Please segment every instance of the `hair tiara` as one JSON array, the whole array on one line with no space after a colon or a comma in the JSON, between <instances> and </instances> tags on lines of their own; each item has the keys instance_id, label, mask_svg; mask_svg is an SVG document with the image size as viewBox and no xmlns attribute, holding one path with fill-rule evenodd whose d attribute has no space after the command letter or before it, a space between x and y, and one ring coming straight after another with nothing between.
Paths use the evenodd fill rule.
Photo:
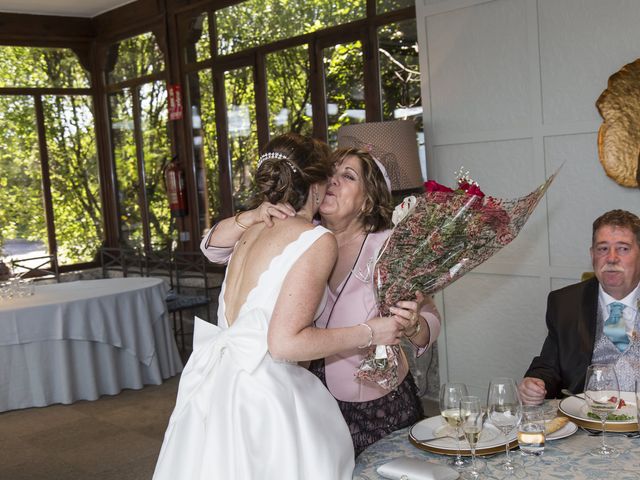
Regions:
<instances>
[{"instance_id":1,"label":"hair tiara","mask_svg":"<svg viewBox=\"0 0 640 480\"><path fill-rule=\"evenodd\" d=\"M287 156L281 153L275 152L269 152L262 154L259 158L257 167L259 168L264 161L269 160L280 160L285 161L287 165L291 168L295 174L298 170L298 169L293 162L289 161Z\"/></svg>"}]
</instances>

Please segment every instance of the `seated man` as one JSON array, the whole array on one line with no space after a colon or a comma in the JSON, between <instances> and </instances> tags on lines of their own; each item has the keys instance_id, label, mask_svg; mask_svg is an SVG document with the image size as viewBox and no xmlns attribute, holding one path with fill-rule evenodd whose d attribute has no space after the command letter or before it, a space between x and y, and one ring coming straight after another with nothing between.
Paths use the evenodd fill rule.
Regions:
<instances>
[{"instance_id":1,"label":"seated man","mask_svg":"<svg viewBox=\"0 0 640 480\"><path fill-rule=\"evenodd\" d=\"M523 404L540 404L545 398L557 398L564 387L575 393L582 393L588 365L594 363L614 363L621 391L631 391L635 390L635 379L640 377L640 338L633 331L640 332L640 245L640 217L623 210L613 210L602 215L593 223L592 244L590 251L595 277L585 281L551 292L548 297L546 317L548 333L539 356L535 357L518 388Z\"/></svg>"}]
</instances>

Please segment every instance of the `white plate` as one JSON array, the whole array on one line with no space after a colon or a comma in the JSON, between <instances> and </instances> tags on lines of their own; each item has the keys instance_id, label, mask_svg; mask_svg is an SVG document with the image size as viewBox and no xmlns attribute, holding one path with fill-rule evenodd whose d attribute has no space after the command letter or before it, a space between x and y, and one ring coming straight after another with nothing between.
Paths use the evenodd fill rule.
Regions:
<instances>
[{"instance_id":1,"label":"white plate","mask_svg":"<svg viewBox=\"0 0 640 480\"><path fill-rule=\"evenodd\" d=\"M579 425L589 428L597 429L601 429L601 422L588 416L588 407L586 401L579 399L584 398L584 394L579 394L580 398L572 397L568 397L562 400L559 405L559 410L564 414L575 421ZM617 415L623 413L632 416L633 420L617 421L607 421L606 426L607 430L614 431L635 431L639 428L636 418L637 413L635 392L621 392L620 395L627 405L621 409L616 410Z\"/></svg>"},{"instance_id":2,"label":"white plate","mask_svg":"<svg viewBox=\"0 0 640 480\"><path fill-rule=\"evenodd\" d=\"M545 435L545 439L551 441L560 439L565 438L573 434L577 431L578 427L575 423L570 421L563 426L563 427L552 433Z\"/></svg>"},{"instance_id":3,"label":"white plate","mask_svg":"<svg viewBox=\"0 0 640 480\"><path fill-rule=\"evenodd\" d=\"M409 435L411 441L417 446L426 450L438 453L455 455L457 450L455 435L455 431L447 425L443 417L439 416L435 416L423 420L415 424L411 429ZM500 450L504 451L505 445L507 439L495 426L490 423L486 422L476 447L476 453L481 454L495 453ZM470 448L468 443L465 439L461 439L460 446L462 455L470 455ZM517 445L517 435L515 427L509 436L509 443L515 442ZM453 436L446 436L421 443L420 439L426 439L438 436L446 435L448 433Z\"/></svg>"}]
</instances>

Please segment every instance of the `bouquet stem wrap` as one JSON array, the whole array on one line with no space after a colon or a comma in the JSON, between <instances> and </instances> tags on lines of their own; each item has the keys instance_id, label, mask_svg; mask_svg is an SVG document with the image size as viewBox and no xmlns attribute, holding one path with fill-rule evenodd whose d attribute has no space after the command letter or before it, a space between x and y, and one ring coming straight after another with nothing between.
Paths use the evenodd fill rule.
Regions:
<instances>
[{"instance_id":1,"label":"bouquet stem wrap","mask_svg":"<svg viewBox=\"0 0 640 480\"><path fill-rule=\"evenodd\" d=\"M484 195L478 187L464 178L458 180L459 185L456 191L429 181L426 192L416 197L408 197L394 211L394 229L379 254L374 269L374 283L380 316L391 316L389 308L399 301L414 298L417 291L427 294L432 294L444 288L487 260L516 237L556 176L557 171L542 185L526 196L515 199L500 199ZM399 384L398 371L400 351L400 346L380 346L369 349L355 376L361 379L372 381L388 390L396 388Z\"/></svg>"}]
</instances>

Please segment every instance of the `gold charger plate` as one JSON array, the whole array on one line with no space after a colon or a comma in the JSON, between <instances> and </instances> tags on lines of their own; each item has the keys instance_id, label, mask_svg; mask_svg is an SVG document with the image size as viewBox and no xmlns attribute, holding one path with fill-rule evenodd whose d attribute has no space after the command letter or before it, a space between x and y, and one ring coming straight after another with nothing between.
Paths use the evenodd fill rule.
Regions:
<instances>
[{"instance_id":1,"label":"gold charger plate","mask_svg":"<svg viewBox=\"0 0 640 480\"><path fill-rule=\"evenodd\" d=\"M419 449L438 454L455 456L457 453L457 449L454 432L448 432L453 433L454 437L446 436L425 442L419 440L441 435L446 435L449 428L441 416L435 416L423 420L415 424L409 431L409 439L412 444ZM489 423L485 423L484 428L476 449L476 454L481 456L504 452L506 439L505 437L496 427ZM462 439L460 443L461 448L460 452L462 456L471 456L471 451L466 440ZM516 430L514 427L514 431L509 436L509 448L512 449L518 446Z\"/></svg>"},{"instance_id":2,"label":"gold charger plate","mask_svg":"<svg viewBox=\"0 0 640 480\"><path fill-rule=\"evenodd\" d=\"M560 412L571 419L574 423L585 428L596 430L602 430L602 426L600 421L587 417L588 408L586 402L577 397L567 397L560 402L559 407ZM622 409L622 413L628 414L633 416L633 420L619 421L609 421L605 422L606 430L610 432L633 432L638 431L637 414L635 392L620 392L620 395L625 402L627 406ZM584 398L582 393L577 396Z\"/></svg>"}]
</instances>

